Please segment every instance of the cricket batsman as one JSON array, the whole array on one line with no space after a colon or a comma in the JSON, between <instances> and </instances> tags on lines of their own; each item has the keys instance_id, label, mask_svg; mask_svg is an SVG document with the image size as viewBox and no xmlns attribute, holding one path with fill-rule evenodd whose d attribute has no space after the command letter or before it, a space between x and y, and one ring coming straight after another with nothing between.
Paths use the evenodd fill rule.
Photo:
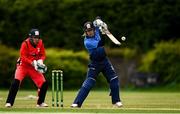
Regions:
<instances>
[{"instance_id":1,"label":"cricket batsman","mask_svg":"<svg viewBox=\"0 0 180 114\"><path fill-rule=\"evenodd\" d=\"M107 24L104 22L98 17L92 22L94 23L87 21L84 25L84 31L85 35L84 42L85 48L88 50L90 58L90 62L88 66L88 70L86 78L81 87L71 107L75 108L76 107L81 107L84 101L88 95L90 91L95 84L96 83L96 79L99 73L102 72L109 84L111 92L112 104L115 106L120 107L123 105L120 99L119 94L119 82L118 77L111 63L106 55L106 53L104 47L104 43L101 38L100 35L100 31L103 29L107 29Z\"/></svg>"},{"instance_id":2,"label":"cricket batsman","mask_svg":"<svg viewBox=\"0 0 180 114\"><path fill-rule=\"evenodd\" d=\"M37 87L38 89L38 94L37 107L47 107L48 105L44 102L48 86L47 82L43 74L44 73L46 72L47 68L45 64L43 62L45 59L46 58L44 45L42 39L40 39L40 33L38 29L31 29L29 33L29 37L24 41L22 42L20 50L20 56L17 62L17 68L16 66L15 76L12 82L6 102L5 107L12 107L14 103L15 99L17 93L21 83L23 79L27 76L29 76L33 81Z\"/></svg>"}]
</instances>

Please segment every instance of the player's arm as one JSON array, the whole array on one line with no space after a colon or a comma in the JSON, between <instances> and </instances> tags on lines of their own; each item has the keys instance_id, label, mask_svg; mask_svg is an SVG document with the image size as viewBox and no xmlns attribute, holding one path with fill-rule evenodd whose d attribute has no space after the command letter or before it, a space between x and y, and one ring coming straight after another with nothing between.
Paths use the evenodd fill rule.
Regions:
<instances>
[{"instance_id":1,"label":"player's arm","mask_svg":"<svg viewBox=\"0 0 180 114\"><path fill-rule=\"evenodd\" d=\"M32 63L32 60L28 59L29 54L28 53L28 47L26 42L24 41L21 46L20 51L20 56L22 61L30 64Z\"/></svg>"},{"instance_id":2,"label":"player's arm","mask_svg":"<svg viewBox=\"0 0 180 114\"><path fill-rule=\"evenodd\" d=\"M102 34L106 34L110 39L111 41L117 45L121 45L121 43L109 32L107 24L103 21L102 21L100 17L96 17L95 21L93 22L95 26L98 26Z\"/></svg>"},{"instance_id":3,"label":"player's arm","mask_svg":"<svg viewBox=\"0 0 180 114\"><path fill-rule=\"evenodd\" d=\"M40 48L39 59L43 60L43 62L46 58L45 48L43 43L42 40L40 40L41 44L42 44Z\"/></svg>"},{"instance_id":4,"label":"player's arm","mask_svg":"<svg viewBox=\"0 0 180 114\"><path fill-rule=\"evenodd\" d=\"M20 57L23 62L30 64L35 68L36 71L38 67L37 65L37 61L35 60L31 60L28 58L29 56L28 50L29 52L28 47L28 46L26 41L24 41L21 46L20 51Z\"/></svg>"},{"instance_id":5,"label":"player's arm","mask_svg":"<svg viewBox=\"0 0 180 114\"><path fill-rule=\"evenodd\" d=\"M45 73L47 71L47 67L44 63L44 61L46 57L46 55L44 45L41 39L40 41L41 45L39 55L39 59L37 61L37 71L41 73Z\"/></svg>"}]
</instances>

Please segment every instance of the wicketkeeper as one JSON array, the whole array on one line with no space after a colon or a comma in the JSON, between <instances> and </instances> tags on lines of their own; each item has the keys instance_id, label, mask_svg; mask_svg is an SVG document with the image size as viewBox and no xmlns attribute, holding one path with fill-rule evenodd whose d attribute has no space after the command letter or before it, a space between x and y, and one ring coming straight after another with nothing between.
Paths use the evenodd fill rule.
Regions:
<instances>
[{"instance_id":1,"label":"wicketkeeper","mask_svg":"<svg viewBox=\"0 0 180 114\"><path fill-rule=\"evenodd\" d=\"M96 79L99 73L102 72L108 82L110 87L112 100L112 104L118 107L122 107L122 103L119 96L119 82L118 77L111 63L106 55L105 49L104 48L104 44L100 36L100 30L107 30L107 24L104 22L98 17L92 22L94 23L87 21L84 25L84 31L85 35L84 42L85 48L88 50L90 58L90 62L88 66L88 69L87 76L80 89L77 96L74 101L71 107L81 107L84 101L88 95L91 89L95 84L96 83Z\"/></svg>"},{"instance_id":2,"label":"wicketkeeper","mask_svg":"<svg viewBox=\"0 0 180 114\"><path fill-rule=\"evenodd\" d=\"M22 43L20 50L20 57L17 62L17 67L15 72L15 76L12 82L9 92L6 102L5 107L12 107L14 103L15 98L21 83L23 79L27 76L29 76L33 81L37 87L38 89L38 96L37 107L47 107L48 105L44 102L48 86L48 85L44 76L43 73L45 73L47 69L46 65L43 62L45 59L46 58L44 45L42 39L40 39L40 34L38 29L31 29L31 30L29 33L29 37L24 41Z\"/></svg>"}]
</instances>

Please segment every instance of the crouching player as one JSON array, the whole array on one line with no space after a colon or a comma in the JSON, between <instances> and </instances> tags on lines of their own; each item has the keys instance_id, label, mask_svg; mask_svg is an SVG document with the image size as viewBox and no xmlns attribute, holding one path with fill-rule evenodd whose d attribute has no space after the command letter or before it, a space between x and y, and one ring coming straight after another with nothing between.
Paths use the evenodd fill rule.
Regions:
<instances>
[{"instance_id":1,"label":"crouching player","mask_svg":"<svg viewBox=\"0 0 180 114\"><path fill-rule=\"evenodd\" d=\"M104 44L102 40L101 41L100 33L99 31L103 29L107 29L107 25L99 18L97 18L93 23L91 22L86 22L84 25L85 38L84 39L84 44L89 53L90 59L90 64L88 65L88 69L87 76L80 89L77 96L74 101L71 107L81 107L84 101L88 95L91 89L95 84L96 83L96 79L99 73L102 72L108 82L110 87L112 100L112 104L118 107L122 107L122 103L119 96L119 82L118 77L111 63L106 55L106 54L105 50L103 46Z\"/></svg>"},{"instance_id":2,"label":"crouching player","mask_svg":"<svg viewBox=\"0 0 180 114\"><path fill-rule=\"evenodd\" d=\"M43 62L45 59L45 52L44 45L42 41L42 39L40 39L40 34L38 29L32 29L29 34L29 37L24 41L23 42L20 49L20 57L17 62L17 67L15 72L15 76L12 82L6 102L5 107L12 107L14 103L15 98L21 83L23 79L27 76L29 76L33 81L37 87L38 89L38 96L37 107L47 107L48 105L44 102L48 86L48 85L45 78L43 74L44 73L46 72L47 68L45 64L43 64Z\"/></svg>"}]
</instances>

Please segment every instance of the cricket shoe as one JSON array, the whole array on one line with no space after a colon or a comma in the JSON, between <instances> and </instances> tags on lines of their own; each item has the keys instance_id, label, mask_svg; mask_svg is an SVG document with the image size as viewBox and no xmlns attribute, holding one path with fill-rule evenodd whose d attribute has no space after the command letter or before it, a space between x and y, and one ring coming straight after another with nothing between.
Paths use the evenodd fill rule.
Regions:
<instances>
[{"instance_id":1,"label":"cricket shoe","mask_svg":"<svg viewBox=\"0 0 180 114\"><path fill-rule=\"evenodd\" d=\"M77 105L79 104L72 104L71 107L74 108L81 108Z\"/></svg>"},{"instance_id":2,"label":"cricket shoe","mask_svg":"<svg viewBox=\"0 0 180 114\"><path fill-rule=\"evenodd\" d=\"M122 102L117 102L113 105L117 107L122 107L123 106Z\"/></svg>"},{"instance_id":3,"label":"cricket shoe","mask_svg":"<svg viewBox=\"0 0 180 114\"><path fill-rule=\"evenodd\" d=\"M35 106L40 107L47 107L49 106L45 103L40 103L42 104L38 104Z\"/></svg>"},{"instance_id":4,"label":"cricket shoe","mask_svg":"<svg viewBox=\"0 0 180 114\"><path fill-rule=\"evenodd\" d=\"M9 108L13 106L9 103L7 103L6 102L5 107Z\"/></svg>"}]
</instances>

